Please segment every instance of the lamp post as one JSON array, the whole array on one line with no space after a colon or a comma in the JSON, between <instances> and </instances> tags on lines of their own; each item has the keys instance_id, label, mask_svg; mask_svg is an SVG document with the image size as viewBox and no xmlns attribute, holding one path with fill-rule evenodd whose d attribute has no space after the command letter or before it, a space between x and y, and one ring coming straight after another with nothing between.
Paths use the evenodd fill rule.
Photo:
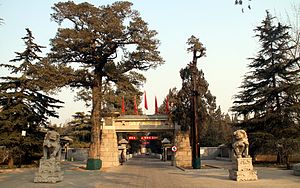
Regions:
<instances>
[{"instance_id":1,"label":"lamp post","mask_svg":"<svg viewBox=\"0 0 300 188\"><path fill-rule=\"evenodd\" d=\"M164 138L161 142L163 146L163 158L162 156L163 161L166 161L167 159L167 147L170 143L170 139L169 141L167 138Z\"/></svg>"},{"instance_id":2,"label":"lamp post","mask_svg":"<svg viewBox=\"0 0 300 188\"><path fill-rule=\"evenodd\" d=\"M126 156L127 150L127 145L129 142L125 139L124 138L120 140L119 143L121 146L121 152L120 156L121 160L121 165L127 160L127 156L126 158L127 154Z\"/></svg>"},{"instance_id":3,"label":"lamp post","mask_svg":"<svg viewBox=\"0 0 300 188\"><path fill-rule=\"evenodd\" d=\"M22 162L22 155L24 148L23 146L24 142L24 138L26 135L26 130L22 130L21 133L20 141L19 148L20 151L19 156L19 168L21 168ZM30 126L30 125L31 124L27 124L28 130Z\"/></svg>"}]
</instances>

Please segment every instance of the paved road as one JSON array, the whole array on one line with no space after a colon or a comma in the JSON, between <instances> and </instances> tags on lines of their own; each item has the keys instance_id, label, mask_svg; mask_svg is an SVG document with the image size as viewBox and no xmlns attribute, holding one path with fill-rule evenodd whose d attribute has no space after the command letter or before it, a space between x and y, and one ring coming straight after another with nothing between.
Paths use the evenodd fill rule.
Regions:
<instances>
[{"instance_id":1,"label":"paved road","mask_svg":"<svg viewBox=\"0 0 300 188\"><path fill-rule=\"evenodd\" d=\"M202 163L211 166L220 167L218 168L205 168L198 170L182 170L170 165L170 162L163 162L157 159L151 158L140 157L138 158L131 159L121 166L115 168L103 169L100 171L88 171L83 169L85 165L84 163L66 162L63 164L64 174L64 181L55 184L33 183L34 174L38 169L20 169L8 171L0 171L0 187L17 188L22 187L31 188L43 188L62 187L66 188L71 187L83 187L126 188L132 188L137 187L148 188L187 188L191 187L208 188L232 188L236 187L241 188L269 188L282 188L286 187L289 188L300 187L300 176L293 176L291 170L281 170L273 168L256 168L258 171L259 180L250 182L236 182L228 179L228 173L227 169L230 164L229 162L211 160L207 161L202 161Z\"/></svg>"}]
</instances>

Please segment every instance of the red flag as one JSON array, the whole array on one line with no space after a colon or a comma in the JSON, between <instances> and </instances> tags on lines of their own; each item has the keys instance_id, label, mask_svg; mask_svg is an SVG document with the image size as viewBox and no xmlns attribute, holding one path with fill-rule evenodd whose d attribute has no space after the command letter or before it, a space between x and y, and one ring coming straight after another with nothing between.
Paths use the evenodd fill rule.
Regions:
<instances>
[{"instance_id":1,"label":"red flag","mask_svg":"<svg viewBox=\"0 0 300 188\"><path fill-rule=\"evenodd\" d=\"M148 109L147 101L146 94L146 90L144 93L144 106L147 111Z\"/></svg>"},{"instance_id":2,"label":"red flag","mask_svg":"<svg viewBox=\"0 0 300 188\"><path fill-rule=\"evenodd\" d=\"M168 115L169 111L169 104L168 95L166 98L166 112Z\"/></svg>"},{"instance_id":3,"label":"red flag","mask_svg":"<svg viewBox=\"0 0 300 188\"><path fill-rule=\"evenodd\" d=\"M137 116L138 114L138 110L136 100L136 96L134 96L134 111Z\"/></svg>"},{"instance_id":4,"label":"red flag","mask_svg":"<svg viewBox=\"0 0 300 188\"><path fill-rule=\"evenodd\" d=\"M122 107L121 105L122 111L121 110L122 114L125 114L125 106L124 95L122 98Z\"/></svg>"},{"instance_id":5,"label":"red flag","mask_svg":"<svg viewBox=\"0 0 300 188\"><path fill-rule=\"evenodd\" d=\"M158 114L158 107L156 95L155 97L155 114Z\"/></svg>"}]
</instances>

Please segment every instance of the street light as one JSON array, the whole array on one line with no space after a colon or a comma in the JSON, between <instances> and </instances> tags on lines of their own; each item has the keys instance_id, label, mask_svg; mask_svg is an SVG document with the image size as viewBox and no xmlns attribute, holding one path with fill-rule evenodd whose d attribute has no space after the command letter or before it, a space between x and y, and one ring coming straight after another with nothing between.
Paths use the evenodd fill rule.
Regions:
<instances>
[{"instance_id":1,"label":"street light","mask_svg":"<svg viewBox=\"0 0 300 188\"><path fill-rule=\"evenodd\" d=\"M26 135L26 130L22 130L21 133L21 135L19 147L20 152L19 155L19 166L21 169L22 159L22 155L24 148L23 146L24 142L24 138ZM27 125L27 126L29 130L30 125L29 122Z\"/></svg>"},{"instance_id":2,"label":"street light","mask_svg":"<svg viewBox=\"0 0 300 188\"><path fill-rule=\"evenodd\" d=\"M24 137L26 136L26 130L22 130L21 132L21 136ZM27 125L27 126L29 130L30 125L29 122Z\"/></svg>"}]
</instances>

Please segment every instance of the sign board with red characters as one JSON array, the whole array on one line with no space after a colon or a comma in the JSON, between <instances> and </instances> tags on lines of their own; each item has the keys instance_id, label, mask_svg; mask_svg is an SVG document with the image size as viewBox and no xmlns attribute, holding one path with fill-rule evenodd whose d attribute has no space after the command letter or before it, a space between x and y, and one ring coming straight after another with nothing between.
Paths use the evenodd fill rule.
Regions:
<instances>
[{"instance_id":1,"label":"sign board with red characters","mask_svg":"<svg viewBox=\"0 0 300 188\"><path fill-rule=\"evenodd\" d=\"M157 140L158 138L158 136L143 136L142 135L141 140ZM139 139L135 136L128 136L128 140L137 140Z\"/></svg>"},{"instance_id":2,"label":"sign board with red characters","mask_svg":"<svg viewBox=\"0 0 300 188\"><path fill-rule=\"evenodd\" d=\"M128 139L131 140L137 140L136 136L129 136Z\"/></svg>"},{"instance_id":3,"label":"sign board with red characters","mask_svg":"<svg viewBox=\"0 0 300 188\"><path fill-rule=\"evenodd\" d=\"M141 140L157 140L158 138L158 136L143 136L142 135Z\"/></svg>"}]
</instances>

